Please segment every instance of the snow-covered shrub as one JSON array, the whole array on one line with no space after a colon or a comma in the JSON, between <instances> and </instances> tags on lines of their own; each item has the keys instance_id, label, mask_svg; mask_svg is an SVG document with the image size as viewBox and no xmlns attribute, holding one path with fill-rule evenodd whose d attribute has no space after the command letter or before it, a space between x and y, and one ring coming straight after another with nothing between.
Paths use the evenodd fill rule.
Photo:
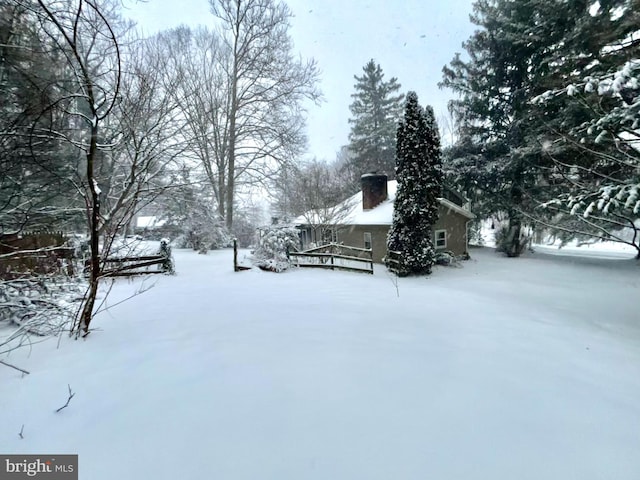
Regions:
<instances>
[{"instance_id":1,"label":"snow-covered shrub","mask_svg":"<svg viewBox=\"0 0 640 480\"><path fill-rule=\"evenodd\" d=\"M174 261L171 249L170 240L166 238L160 239L160 246L158 254L164 257L164 261L160 266L160 268L163 272L171 275L175 274L175 270Z\"/></svg>"},{"instance_id":2,"label":"snow-covered shrub","mask_svg":"<svg viewBox=\"0 0 640 480\"><path fill-rule=\"evenodd\" d=\"M258 246L254 253L254 257L256 265L263 269L278 272L284 271L291 265L288 256L289 251L297 249L300 244L299 231L293 227L274 227L262 231L260 237Z\"/></svg>"},{"instance_id":3,"label":"snow-covered shrub","mask_svg":"<svg viewBox=\"0 0 640 480\"><path fill-rule=\"evenodd\" d=\"M172 245L176 248L180 249L187 248L191 248L191 247L188 242L186 234L180 234L171 241Z\"/></svg>"},{"instance_id":4,"label":"snow-covered shrub","mask_svg":"<svg viewBox=\"0 0 640 480\"><path fill-rule=\"evenodd\" d=\"M451 265L456 262L456 258L454 253L449 251L445 251L441 252L437 252L435 256L435 265L447 266Z\"/></svg>"},{"instance_id":5,"label":"snow-covered shrub","mask_svg":"<svg viewBox=\"0 0 640 480\"><path fill-rule=\"evenodd\" d=\"M173 233L166 232L163 236L171 236L175 238L173 245L177 248L190 248L201 253L206 254L208 250L228 247L232 245L232 237L229 233L222 218L218 214L216 210L207 202L203 201L187 205L179 214L167 215L166 221L180 227L175 228Z\"/></svg>"},{"instance_id":6,"label":"snow-covered shrub","mask_svg":"<svg viewBox=\"0 0 640 480\"><path fill-rule=\"evenodd\" d=\"M15 327L7 336L0 337L0 353L31 343L30 335L43 336L56 335L70 326L77 309L77 302L83 297L87 285L79 281L72 280L62 275L57 275L0 281L0 325L4 324Z\"/></svg>"},{"instance_id":7,"label":"snow-covered shrub","mask_svg":"<svg viewBox=\"0 0 640 480\"><path fill-rule=\"evenodd\" d=\"M457 255L451 251L442 251L436 253L435 260L436 265L444 266L461 267L461 262L471 259L469 255L466 251L463 255Z\"/></svg>"},{"instance_id":8,"label":"snow-covered shrub","mask_svg":"<svg viewBox=\"0 0 640 480\"><path fill-rule=\"evenodd\" d=\"M68 247L73 248L73 253L72 255L74 260L78 265L82 265L85 259L89 257L90 253L90 247L89 240L85 234L79 234L75 233L68 236L64 246Z\"/></svg>"},{"instance_id":9,"label":"snow-covered shrub","mask_svg":"<svg viewBox=\"0 0 640 480\"><path fill-rule=\"evenodd\" d=\"M232 246L232 238L225 227L220 223L216 224L195 224L186 232L187 245L202 254L206 254L210 250Z\"/></svg>"}]
</instances>

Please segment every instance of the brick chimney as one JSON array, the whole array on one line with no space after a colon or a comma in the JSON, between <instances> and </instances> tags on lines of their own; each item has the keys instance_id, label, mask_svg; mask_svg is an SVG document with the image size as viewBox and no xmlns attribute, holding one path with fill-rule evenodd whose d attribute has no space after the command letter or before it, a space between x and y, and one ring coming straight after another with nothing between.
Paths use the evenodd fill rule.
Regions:
<instances>
[{"instance_id":1,"label":"brick chimney","mask_svg":"<svg viewBox=\"0 0 640 480\"><path fill-rule=\"evenodd\" d=\"M387 199L388 195L387 188L387 175L383 174L373 173L368 173L361 176L361 183L363 203L363 210L370 210L374 208L382 202Z\"/></svg>"}]
</instances>

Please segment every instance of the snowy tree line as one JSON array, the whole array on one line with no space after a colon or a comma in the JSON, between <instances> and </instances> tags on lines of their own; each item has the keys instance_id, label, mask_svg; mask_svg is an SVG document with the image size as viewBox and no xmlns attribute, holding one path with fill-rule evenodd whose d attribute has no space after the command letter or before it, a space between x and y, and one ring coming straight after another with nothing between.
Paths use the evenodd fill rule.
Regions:
<instances>
[{"instance_id":1,"label":"snowy tree line","mask_svg":"<svg viewBox=\"0 0 640 480\"><path fill-rule=\"evenodd\" d=\"M281 165L292 162L305 146L302 100L319 98L315 62L293 59L288 31L290 12L284 3L267 0L211 1L213 29L181 27L141 39L134 26L123 17L120 2L74 2L2 0L2 87L3 92L2 159L2 224L3 232L36 225L36 221L60 223L67 216L80 223L85 209L76 199L92 187L85 177L85 149L92 128L98 128L95 179L101 193L101 229L113 228L119 221L114 216L131 216L130 208L137 209L168 189L187 183L201 189L201 201L213 208L228 230L232 230L239 192L268 182ZM87 93L77 91L91 81L96 103L88 106ZM77 73L85 71L88 79L78 79ZM83 120L89 125L83 132Z\"/></svg>"},{"instance_id":2,"label":"snowy tree line","mask_svg":"<svg viewBox=\"0 0 640 480\"><path fill-rule=\"evenodd\" d=\"M302 100L318 100L316 63L295 58L288 32L291 13L286 4L273 0L210 0L212 29L180 27L144 39L124 16L121 3L114 0L1 0L0 13L0 234L50 228L88 232L90 252L89 285L77 331L88 332L102 271L101 257L106 257L117 234L127 232L135 214L148 203L164 204L167 214L194 220L190 230L197 230L197 223L207 223L210 230L233 233L236 222L235 210L242 207L240 194L270 181L281 166L292 162L305 146ZM191 202L183 203L179 192L189 191Z\"/></svg>"}]
</instances>

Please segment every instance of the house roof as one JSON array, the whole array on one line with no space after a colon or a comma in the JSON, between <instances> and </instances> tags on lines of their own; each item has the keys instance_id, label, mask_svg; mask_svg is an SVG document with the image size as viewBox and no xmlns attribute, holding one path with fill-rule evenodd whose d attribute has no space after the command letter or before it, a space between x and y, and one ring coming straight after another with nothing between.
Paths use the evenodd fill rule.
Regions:
<instances>
[{"instance_id":1,"label":"house roof","mask_svg":"<svg viewBox=\"0 0 640 480\"><path fill-rule=\"evenodd\" d=\"M160 218L156 216L138 216L136 219L136 227L141 228L151 228L160 227L166 224L166 220Z\"/></svg>"},{"instance_id":2,"label":"house roof","mask_svg":"<svg viewBox=\"0 0 640 480\"><path fill-rule=\"evenodd\" d=\"M335 212L345 212L334 223L344 225L391 225L393 217L393 207L397 189L397 181L393 180L387 182L387 199L382 202L371 210L363 210L363 205L362 192L360 191L347 199L335 208ZM469 211L444 198L438 198L440 205L453 211L469 219L476 217ZM294 223L301 224L309 224L309 215L303 215L295 219Z\"/></svg>"}]
</instances>

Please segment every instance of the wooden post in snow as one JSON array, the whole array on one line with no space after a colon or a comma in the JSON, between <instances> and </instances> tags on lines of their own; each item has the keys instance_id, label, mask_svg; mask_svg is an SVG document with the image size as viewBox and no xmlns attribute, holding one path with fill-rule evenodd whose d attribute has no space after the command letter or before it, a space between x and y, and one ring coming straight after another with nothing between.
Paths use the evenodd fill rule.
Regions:
<instances>
[{"instance_id":1,"label":"wooden post in snow","mask_svg":"<svg viewBox=\"0 0 640 480\"><path fill-rule=\"evenodd\" d=\"M233 242L234 260L234 272L238 272L239 271L238 267L237 254L238 256L237 247L237 239L234 238Z\"/></svg>"},{"instance_id":2,"label":"wooden post in snow","mask_svg":"<svg viewBox=\"0 0 640 480\"><path fill-rule=\"evenodd\" d=\"M251 267L240 265L238 263L238 250L237 239L234 238L233 242L234 258L234 271L237 272L249 270L251 269Z\"/></svg>"}]
</instances>

